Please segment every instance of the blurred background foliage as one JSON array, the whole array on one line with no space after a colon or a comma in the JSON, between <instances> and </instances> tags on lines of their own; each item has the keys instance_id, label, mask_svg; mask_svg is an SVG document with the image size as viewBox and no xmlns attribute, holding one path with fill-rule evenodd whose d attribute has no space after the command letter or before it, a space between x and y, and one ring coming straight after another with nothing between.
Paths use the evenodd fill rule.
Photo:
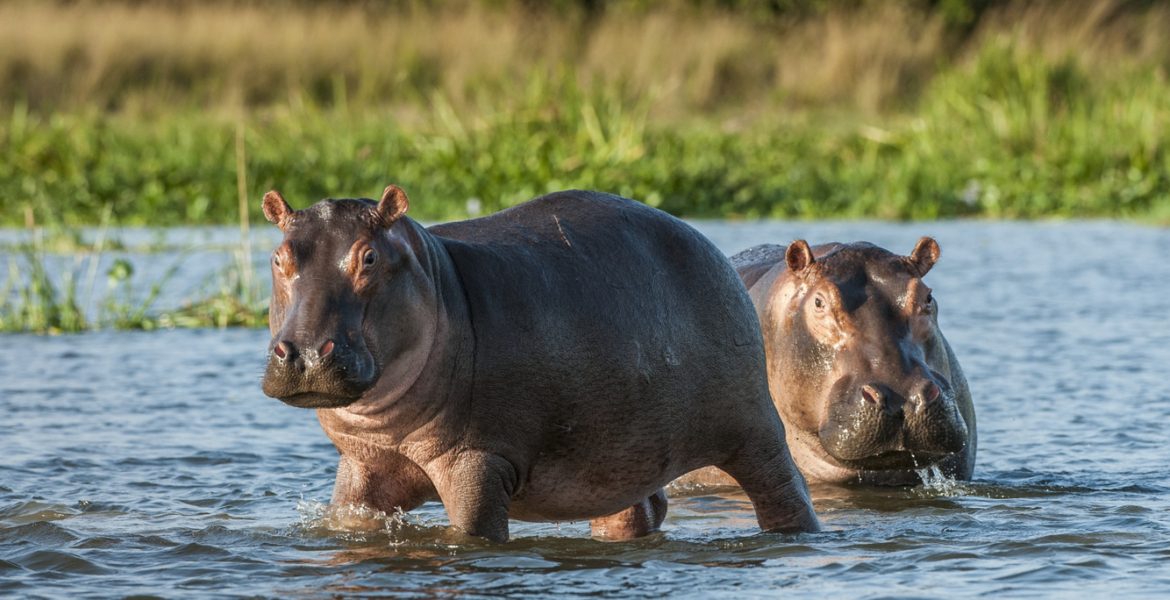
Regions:
<instances>
[{"instance_id":1,"label":"blurred background foliage","mask_svg":"<svg viewBox=\"0 0 1170 600\"><path fill-rule=\"evenodd\" d=\"M150 0L44 2L0 0L0 224L74 226L98 223L106 214L114 225L165 225L238 222L240 190L255 221L262 192L277 187L298 207L327 196L375 196L390 181L405 186L414 217L437 221L490 212L552 190L579 186L625 194L680 215L695 217L864 217L906 219L968 216L1013 218L1104 216L1170 222L1170 159L1165 132L1170 130L1170 4L1155 1L1039 2L976 0L629 0L232 1Z\"/></svg>"}]
</instances>

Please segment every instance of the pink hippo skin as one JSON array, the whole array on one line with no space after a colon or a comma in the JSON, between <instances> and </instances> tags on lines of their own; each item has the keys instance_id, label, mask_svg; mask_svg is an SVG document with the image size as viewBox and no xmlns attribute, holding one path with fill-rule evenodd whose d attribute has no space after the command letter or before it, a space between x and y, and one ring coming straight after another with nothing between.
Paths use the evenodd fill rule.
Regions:
<instances>
[{"instance_id":1,"label":"pink hippo skin","mask_svg":"<svg viewBox=\"0 0 1170 600\"><path fill-rule=\"evenodd\" d=\"M611 195L580 191L551 194L488 217L425 228L405 216L408 198L398 187L389 186L379 203L363 199L326 200L294 212L277 192L269 192L262 203L266 217L281 228L285 238L273 254L269 360L263 383L265 393L297 407L316 408L319 421L341 455L332 503L363 505L382 511L409 510L432 498L441 500L456 530L498 541L507 540L509 518L539 521L591 520L594 536L612 539L635 537L659 528L667 509L662 487L680 474L711 464L730 474L747 491L763 530L814 531L819 527L805 483L786 450L784 430L769 397L763 345L755 312L733 269L710 242L679 220L644 205Z\"/></svg>"},{"instance_id":2,"label":"pink hippo skin","mask_svg":"<svg viewBox=\"0 0 1170 600\"><path fill-rule=\"evenodd\" d=\"M770 390L785 427L789 448L797 465L809 483L853 483L896 485L919 483L918 469L936 465L947 477L970 479L976 456L976 421L970 393L960 365L938 326L938 304L923 278L939 258L939 246L932 238L923 237L909 256L900 256L868 243L828 244L812 248L801 239L787 247L767 244L743 251L730 259L747 287L761 322L766 347ZM723 484L732 482L712 468L685 477L688 483Z\"/></svg>"}]
</instances>

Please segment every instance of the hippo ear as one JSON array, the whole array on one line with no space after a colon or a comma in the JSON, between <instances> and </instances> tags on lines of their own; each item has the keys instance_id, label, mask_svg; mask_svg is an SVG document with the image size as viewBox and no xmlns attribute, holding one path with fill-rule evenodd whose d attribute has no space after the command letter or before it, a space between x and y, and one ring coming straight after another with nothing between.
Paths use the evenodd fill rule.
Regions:
<instances>
[{"instance_id":1,"label":"hippo ear","mask_svg":"<svg viewBox=\"0 0 1170 600\"><path fill-rule=\"evenodd\" d=\"M392 184L386 187L378 204L375 210L375 214L384 227L389 227L407 212L408 208L408 199L406 193L398 186Z\"/></svg>"},{"instance_id":2,"label":"hippo ear","mask_svg":"<svg viewBox=\"0 0 1170 600\"><path fill-rule=\"evenodd\" d=\"M924 236L918 242L908 258L910 262L917 271L918 277L923 277L929 272L940 256L940 249L938 244L933 238Z\"/></svg>"},{"instance_id":3,"label":"hippo ear","mask_svg":"<svg viewBox=\"0 0 1170 600\"><path fill-rule=\"evenodd\" d=\"M275 190L271 190L264 195L262 203L262 209L265 216L268 221L275 224L283 230L285 226L286 220L293 211L279 192Z\"/></svg>"},{"instance_id":4,"label":"hippo ear","mask_svg":"<svg viewBox=\"0 0 1170 600\"><path fill-rule=\"evenodd\" d=\"M811 249L806 241L801 238L792 242L788 247L785 254L785 260L789 270L795 273L803 270L815 262L815 260Z\"/></svg>"}]
</instances>

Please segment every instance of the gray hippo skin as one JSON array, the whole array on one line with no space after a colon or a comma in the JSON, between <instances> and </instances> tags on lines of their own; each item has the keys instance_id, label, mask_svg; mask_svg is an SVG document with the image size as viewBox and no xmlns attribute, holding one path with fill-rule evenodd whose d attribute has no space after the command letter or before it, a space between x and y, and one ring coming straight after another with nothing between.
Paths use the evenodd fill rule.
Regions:
<instances>
[{"instance_id":1,"label":"gray hippo skin","mask_svg":"<svg viewBox=\"0 0 1170 600\"><path fill-rule=\"evenodd\" d=\"M296 212L274 191L264 196L264 213L285 235L273 255L269 361L263 383L265 393L297 407L316 408L319 421L341 455L332 502L358 504L385 511L411 509L430 499L440 498L456 530L502 542L508 538L508 518L538 521L590 520L595 536L616 539L640 536L660 526L667 506L662 487L680 474L710 464L725 470L745 488L764 530L815 531L819 527L804 480L791 461L782 426L769 397L763 346L755 313L733 269L711 243L681 221L637 202L583 190L551 194L488 217L425 228L404 215L408 201L401 189L389 185L379 203L363 199L326 200Z\"/></svg>"},{"instance_id":2,"label":"gray hippo skin","mask_svg":"<svg viewBox=\"0 0 1170 600\"><path fill-rule=\"evenodd\" d=\"M936 464L945 475L963 480L972 477L976 453L976 420L970 393L960 365L938 326L938 304L923 278L939 258L939 246L932 238L923 237L909 256L900 256L868 243L828 244L811 248L802 239L785 246L766 245L748 249L730 259L748 289L763 328L771 393L784 424L791 455L809 483L857 483L895 485L919 483L916 470ZM721 483L709 473L707 483Z\"/></svg>"}]
</instances>

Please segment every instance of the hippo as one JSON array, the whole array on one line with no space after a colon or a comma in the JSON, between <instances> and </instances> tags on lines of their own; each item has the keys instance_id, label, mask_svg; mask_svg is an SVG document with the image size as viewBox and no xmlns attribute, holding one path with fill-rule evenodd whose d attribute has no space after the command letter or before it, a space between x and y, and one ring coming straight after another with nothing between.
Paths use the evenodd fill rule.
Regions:
<instances>
[{"instance_id":1,"label":"hippo","mask_svg":"<svg viewBox=\"0 0 1170 600\"><path fill-rule=\"evenodd\" d=\"M276 190L264 195L263 213L285 236L272 255L271 339L262 391L292 406L316 409L317 419L341 455L331 503L362 505L381 511L409 510L431 499L441 500L454 531L495 541L508 540L510 518L534 521L590 520L594 537L627 540L659 529L668 506L663 487L678 475L709 464L721 468L743 486L765 531L806 532L819 530L804 481L787 450L783 426L769 396L764 347L755 311L732 266L707 239L679 220L636 201L586 190L552 193L484 218L424 227L405 215L409 202L403 190L391 184L379 199L327 199L295 212Z\"/></svg>"},{"instance_id":2,"label":"hippo","mask_svg":"<svg viewBox=\"0 0 1170 600\"><path fill-rule=\"evenodd\" d=\"M909 256L900 256L869 243L830 243L812 248L803 239L786 246L770 244L750 248L730 258L751 296L763 328L771 393L786 429L788 445L797 465L809 483L904 485L919 483L918 470L934 466L950 478L968 480L972 475L976 453L976 418L963 370L938 326L938 303L923 279L940 257L940 247L933 238L922 237ZM699 483L728 483L709 473Z\"/></svg>"}]
</instances>

